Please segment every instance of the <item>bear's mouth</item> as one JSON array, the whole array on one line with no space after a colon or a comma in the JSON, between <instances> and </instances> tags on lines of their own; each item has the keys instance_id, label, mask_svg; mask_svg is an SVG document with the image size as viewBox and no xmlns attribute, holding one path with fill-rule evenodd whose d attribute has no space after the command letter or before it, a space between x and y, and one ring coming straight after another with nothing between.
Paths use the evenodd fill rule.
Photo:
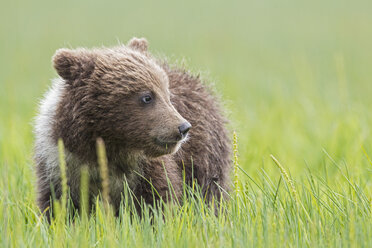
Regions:
<instances>
[{"instance_id":1,"label":"bear's mouth","mask_svg":"<svg viewBox=\"0 0 372 248\"><path fill-rule=\"evenodd\" d=\"M155 141L155 143L163 148L168 148L176 146L178 144L179 140L178 141L172 140L174 141L168 140L163 140L156 138Z\"/></svg>"}]
</instances>

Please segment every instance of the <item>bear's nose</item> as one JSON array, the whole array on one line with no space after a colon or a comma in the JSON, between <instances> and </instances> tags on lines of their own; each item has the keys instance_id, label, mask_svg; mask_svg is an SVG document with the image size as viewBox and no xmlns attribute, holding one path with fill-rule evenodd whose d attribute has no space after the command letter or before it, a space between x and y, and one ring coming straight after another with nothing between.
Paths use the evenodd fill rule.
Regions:
<instances>
[{"instance_id":1,"label":"bear's nose","mask_svg":"<svg viewBox=\"0 0 372 248\"><path fill-rule=\"evenodd\" d=\"M185 122L178 127L179 131L182 136L182 137L186 136L186 135L192 126L191 125L189 122Z\"/></svg>"}]
</instances>

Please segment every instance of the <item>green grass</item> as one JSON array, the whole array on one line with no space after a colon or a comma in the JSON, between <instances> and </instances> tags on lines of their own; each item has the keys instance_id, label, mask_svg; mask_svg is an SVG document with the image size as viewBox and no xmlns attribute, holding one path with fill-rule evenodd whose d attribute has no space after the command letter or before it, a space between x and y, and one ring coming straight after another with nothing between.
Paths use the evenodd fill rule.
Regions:
<instances>
[{"instance_id":1,"label":"green grass","mask_svg":"<svg viewBox=\"0 0 372 248\"><path fill-rule=\"evenodd\" d=\"M61 2L37 1L3 1L0 10L0 247L41 246L121 246L193 247L266 246L287 246L331 247L348 246L369 247L372 243L372 162L372 140L371 136L372 118L372 30L372 3L368 1L241 1L177 1L137 3L93 1L79 2L70 0ZM231 200L223 204L217 218L198 196L189 198L182 207L166 206L163 213L156 212L142 218L131 214L129 205L124 202L120 218L114 218L101 205L90 218L80 218L70 225L61 218L50 226L41 220L35 201L35 176L32 158L32 119L36 113L38 102L56 75L51 66L51 57L57 48L66 47L113 45L129 40L133 36L144 36L149 40L151 51L160 56L166 55L175 63L182 64L212 81L224 100L229 113L231 136L236 129L238 140L238 163ZM187 194L192 194L194 189L186 188Z\"/></svg>"}]
</instances>

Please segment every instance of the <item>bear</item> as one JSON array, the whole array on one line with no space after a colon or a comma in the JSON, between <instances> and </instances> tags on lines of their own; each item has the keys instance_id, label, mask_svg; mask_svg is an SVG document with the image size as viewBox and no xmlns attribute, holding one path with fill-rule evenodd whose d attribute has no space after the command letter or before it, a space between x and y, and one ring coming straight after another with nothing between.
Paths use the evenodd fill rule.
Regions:
<instances>
[{"instance_id":1,"label":"bear","mask_svg":"<svg viewBox=\"0 0 372 248\"><path fill-rule=\"evenodd\" d=\"M151 204L160 199L167 201L174 199L181 201L184 182L190 185L195 181L200 187L205 201L209 203L214 199L218 202L225 196L230 187L231 155L231 143L227 128L227 121L218 98L202 80L185 69L171 65L165 59L159 60L148 51L148 41L143 38L133 38L125 45L88 49L84 48L70 49L63 48L56 51L52 59L53 66L58 75L40 103L40 108L35 120L34 130L35 138L35 156L37 183L37 201L41 212L45 212L48 217L52 216L53 199L59 199L62 194L58 147L58 140L62 139L65 149L66 171L69 190L69 198L75 208L79 210L81 169L83 165L87 166L89 177L89 196L91 208L101 190L101 184L96 152L96 142L99 137L104 141L108 164L109 198L114 210L118 212L123 196L124 184L128 185L134 196L147 204ZM154 195L154 187L158 193Z\"/></svg>"}]
</instances>

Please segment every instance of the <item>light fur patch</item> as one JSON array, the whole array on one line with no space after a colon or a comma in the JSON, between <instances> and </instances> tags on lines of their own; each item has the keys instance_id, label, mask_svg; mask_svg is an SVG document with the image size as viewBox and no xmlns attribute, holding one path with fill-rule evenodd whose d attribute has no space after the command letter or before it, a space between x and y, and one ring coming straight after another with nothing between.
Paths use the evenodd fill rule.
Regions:
<instances>
[{"instance_id":1,"label":"light fur patch","mask_svg":"<svg viewBox=\"0 0 372 248\"><path fill-rule=\"evenodd\" d=\"M46 92L43 99L40 104L39 109L39 114L36 116L34 129L35 135L35 155L43 161L45 161L46 170L49 172L44 175L50 178L44 178L50 180L52 175L58 174L59 168L59 164L58 147L56 143L52 137L52 127L56 110L59 103L64 90L64 81L59 78L53 80L51 88Z\"/></svg>"}]
</instances>

